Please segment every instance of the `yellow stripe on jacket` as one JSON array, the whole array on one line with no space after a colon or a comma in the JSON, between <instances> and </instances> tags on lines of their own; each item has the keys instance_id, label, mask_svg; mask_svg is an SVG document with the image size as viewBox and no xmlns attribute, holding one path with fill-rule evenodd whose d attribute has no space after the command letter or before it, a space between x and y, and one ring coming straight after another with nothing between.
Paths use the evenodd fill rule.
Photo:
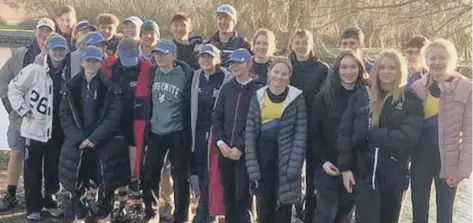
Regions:
<instances>
[{"instance_id":1,"label":"yellow stripe on jacket","mask_svg":"<svg viewBox=\"0 0 473 223\"><path fill-rule=\"evenodd\" d=\"M430 92L427 95L427 97L424 103L424 119L428 119L437 115L438 115L439 111L439 104L440 98L436 98L431 95Z\"/></svg>"}]
</instances>

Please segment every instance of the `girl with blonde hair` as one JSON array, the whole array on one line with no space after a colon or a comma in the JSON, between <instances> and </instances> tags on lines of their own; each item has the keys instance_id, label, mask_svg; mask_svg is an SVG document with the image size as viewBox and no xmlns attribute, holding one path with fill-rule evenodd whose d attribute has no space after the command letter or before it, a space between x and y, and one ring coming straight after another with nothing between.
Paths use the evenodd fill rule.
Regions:
<instances>
[{"instance_id":1,"label":"girl with blonde hair","mask_svg":"<svg viewBox=\"0 0 473 223\"><path fill-rule=\"evenodd\" d=\"M428 73L412 84L412 88L422 100L424 105L424 126L419 146L415 151L412 158L412 191L413 217L414 223L428 222L430 189L433 179L435 183L437 202L437 216L438 222L452 222L452 210L458 184L464 179L469 178L472 170L472 92L472 81L455 71L458 59L457 52L452 42L444 39L437 39L423 48L422 53Z\"/></svg>"},{"instance_id":2,"label":"girl with blonde hair","mask_svg":"<svg viewBox=\"0 0 473 223\"><path fill-rule=\"evenodd\" d=\"M265 84L267 83L268 68L269 68L272 58L276 50L276 41L275 36L273 32L267 29L263 28L256 31L252 38L252 45L251 50L254 55L253 62L253 66L250 72L250 74L254 79L258 79Z\"/></svg>"},{"instance_id":3,"label":"girl with blonde hair","mask_svg":"<svg viewBox=\"0 0 473 223\"><path fill-rule=\"evenodd\" d=\"M369 87L360 88L351 98L347 109L343 115L337 140L338 160L338 168L342 174L344 186L349 193L354 192L357 218L359 222L370 223L377 223L381 222L392 223L398 222L403 192L407 189L409 180L408 169L408 162L412 149L417 145L421 130L423 115L421 102L415 94L406 88L408 70L403 57L398 51L385 50L377 58L369 78Z\"/></svg>"}]
</instances>

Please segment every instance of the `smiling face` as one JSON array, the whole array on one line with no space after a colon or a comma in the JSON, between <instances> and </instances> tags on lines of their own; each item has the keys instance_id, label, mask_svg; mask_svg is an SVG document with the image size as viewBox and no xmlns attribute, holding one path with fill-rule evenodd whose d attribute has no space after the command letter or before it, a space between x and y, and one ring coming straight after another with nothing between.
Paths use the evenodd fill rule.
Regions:
<instances>
[{"instance_id":1,"label":"smiling face","mask_svg":"<svg viewBox=\"0 0 473 223\"><path fill-rule=\"evenodd\" d=\"M245 75L248 75L248 73L251 67L251 62L231 62L229 67L231 72L233 73L235 77L241 77Z\"/></svg>"},{"instance_id":2,"label":"smiling face","mask_svg":"<svg viewBox=\"0 0 473 223\"><path fill-rule=\"evenodd\" d=\"M345 38L341 40L341 48L345 49L349 49L354 51L356 55L359 55L361 51L362 45L358 39L351 37L347 38Z\"/></svg>"},{"instance_id":3,"label":"smiling face","mask_svg":"<svg viewBox=\"0 0 473 223\"><path fill-rule=\"evenodd\" d=\"M133 23L129 21L128 21L123 24L123 30L124 36L130 38L134 39L138 36L139 32L139 28Z\"/></svg>"},{"instance_id":4,"label":"smiling face","mask_svg":"<svg viewBox=\"0 0 473 223\"><path fill-rule=\"evenodd\" d=\"M168 68L172 66L174 61L175 55L171 53L167 53L167 54L159 52L160 51L155 51L153 54L157 65L162 68Z\"/></svg>"},{"instance_id":5,"label":"smiling face","mask_svg":"<svg viewBox=\"0 0 473 223\"><path fill-rule=\"evenodd\" d=\"M295 37L292 43L292 49L295 53L297 57L305 57L309 56L311 50L313 46L313 40L309 40L308 38L299 36L295 36Z\"/></svg>"},{"instance_id":6,"label":"smiling face","mask_svg":"<svg viewBox=\"0 0 473 223\"><path fill-rule=\"evenodd\" d=\"M154 46L156 45L158 41L158 37L156 33L153 31L143 31L141 34L141 41L143 45L149 47Z\"/></svg>"},{"instance_id":7,"label":"smiling face","mask_svg":"<svg viewBox=\"0 0 473 223\"><path fill-rule=\"evenodd\" d=\"M224 34L233 32L235 24L234 20L229 16L227 15L222 14L218 14L216 17L218 31Z\"/></svg>"},{"instance_id":8,"label":"smiling face","mask_svg":"<svg viewBox=\"0 0 473 223\"><path fill-rule=\"evenodd\" d=\"M351 56L345 56L340 62L339 72L340 78L342 85L353 85L356 81L360 72L358 64Z\"/></svg>"},{"instance_id":9,"label":"smiling face","mask_svg":"<svg viewBox=\"0 0 473 223\"><path fill-rule=\"evenodd\" d=\"M57 24L60 31L65 34L71 35L72 31L73 28L76 23L76 18L74 18L73 14L69 13L65 13L60 16L55 18L55 20Z\"/></svg>"},{"instance_id":10,"label":"smiling face","mask_svg":"<svg viewBox=\"0 0 473 223\"><path fill-rule=\"evenodd\" d=\"M112 25L106 24L102 24L100 25L99 26L99 30L100 32L107 41L111 39L116 33L116 31L117 27Z\"/></svg>"},{"instance_id":11,"label":"smiling face","mask_svg":"<svg viewBox=\"0 0 473 223\"><path fill-rule=\"evenodd\" d=\"M269 84L272 86L279 88L286 86L289 84L291 75L289 67L285 64L280 62L274 65L273 65L272 69L268 72L268 76Z\"/></svg>"},{"instance_id":12,"label":"smiling face","mask_svg":"<svg viewBox=\"0 0 473 223\"><path fill-rule=\"evenodd\" d=\"M255 57L264 58L269 57L269 43L268 39L266 35L259 35L255 40L253 45L252 48L253 53L257 56Z\"/></svg>"},{"instance_id":13,"label":"smiling face","mask_svg":"<svg viewBox=\"0 0 473 223\"><path fill-rule=\"evenodd\" d=\"M56 48L52 50L50 50L49 54L52 60L55 61L61 61L66 57L67 51L65 48Z\"/></svg>"},{"instance_id":14,"label":"smiling face","mask_svg":"<svg viewBox=\"0 0 473 223\"><path fill-rule=\"evenodd\" d=\"M381 84L394 84L398 70L398 68L396 62L393 58L387 57L385 57L380 60L380 63L378 73L378 79Z\"/></svg>"},{"instance_id":15,"label":"smiling face","mask_svg":"<svg viewBox=\"0 0 473 223\"><path fill-rule=\"evenodd\" d=\"M204 53L200 55L199 56L198 62L200 66L203 70L214 70L218 63L218 58L214 58L214 57L208 54Z\"/></svg>"},{"instance_id":16,"label":"smiling face","mask_svg":"<svg viewBox=\"0 0 473 223\"><path fill-rule=\"evenodd\" d=\"M180 40L188 38L189 35L192 30L192 26L189 21L181 20L176 20L171 23L171 32L174 38L178 40Z\"/></svg>"},{"instance_id":17,"label":"smiling face","mask_svg":"<svg viewBox=\"0 0 473 223\"><path fill-rule=\"evenodd\" d=\"M449 55L446 49L439 47L434 47L436 48L431 48L426 54L426 63L429 70L429 72L432 76L433 79L437 81L441 81L447 79L448 77L448 72L447 72L449 65Z\"/></svg>"},{"instance_id":18,"label":"smiling face","mask_svg":"<svg viewBox=\"0 0 473 223\"><path fill-rule=\"evenodd\" d=\"M102 61L94 59L88 59L84 61L83 60L82 65L84 69L84 73L87 75L93 75L97 74L97 73L102 66Z\"/></svg>"}]
</instances>

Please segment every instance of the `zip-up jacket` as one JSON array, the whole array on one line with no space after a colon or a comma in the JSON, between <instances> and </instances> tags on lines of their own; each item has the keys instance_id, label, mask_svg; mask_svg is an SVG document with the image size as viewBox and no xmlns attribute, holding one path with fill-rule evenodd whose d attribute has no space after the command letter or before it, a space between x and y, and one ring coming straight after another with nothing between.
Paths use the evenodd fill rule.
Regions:
<instances>
[{"instance_id":1,"label":"zip-up jacket","mask_svg":"<svg viewBox=\"0 0 473 223\"><path fill-rule=\"evenodd\" d=\"M245 140L244 138L246 122L250 101L256 91L264 85L257 81L251 81L243 86L234 78L223 85L219 93L213 113L212 124L212 133L215 139L215 143L221 140L227 144L230 148L237 147L244 155L245 147Z\"/></svg>"},{"instance_id":2,"label":"zip-up jacket","mask_svg":"<svg viewBox=\"0 0 473 223\"><path fill-rule=\"evenodd\" d=\"M8 98L14 111L15 111L22 117L21 132L21 136L30 139L42 142L46 142L51 138L53 117L53 81L48 73L49 67L32 63L21 70L17 76L12 80L8 86ZM26 115L27 113L31 113L31 115Z\"/></svg>"},{"instance_id":3,"label":"zip-up jacket","mask_svg":"<svg viewBox=\"0 0 473 223\"><path fill-rule=\"evenodd\" d=\"M202 71L202 69L201 69L194 71L194 75L192 80L191 91L191 117L192 139L192 151L194 151L195 145L195 136L196 132L198 115L199 103L199 89L200 79ZM219 67L220 71L224 73L225 76L222 85L231 80L233 76L232 73L231 73L224 68L223 67Z\"/></svg>"},{"instance_id":4,"label":"zip-up jacket","mask_svg":"<svg viewBox=\"0 0 473 223\"><path fill-rule=\"evenodd\" d=\"M91 148L78 149L79 145L87 138L95 144L94 149L97 155L97 175L100 182L94 182L101 185L105 190L114 189L125 185L129 182L130 176L128 147L125 143L122 137L117 137L119 131L118 126L120 122L121 111L120 90L116 87L106 78L102 74L98 74L97 102L94 116L98 119L97 124L90 135L85 133L83 111L83 106L81 94L81 90L85 81L83 71L75 76L62 88L61 93L60 115L61 125L65 134L65 140L61 149L59 168L59 178L62 185L69 191L73 191L77 189L81 165L88 165L82 162L84 149L93 149Z\"/></svg>"},{"instance_id":5,"label":"zip-up jacket","mask_svg":"<svg viewBox=\"0 0 473 223\"><path fill-rule=\"evenodd\" d=\"M172 41L176 44L177 50L177 60L179 60L187 63L192 69L196 70L200 68L198 61L197 51L195 51L196 44L188 44L188 45L178 42L175 40Z\"/></svg>"},{"instance_id":6,"label":"zip-up jacket","mask_svg":"<svg viewBox=\"0 0 473 223\"><path fill-rule=\"evenodd\" d=\"M133 133L134 111L135 91L137 86L138 76L143 75L144 72L148 73L151 72L151 63L147 60L141 57L138 65L133 67L126 67L122 66L119 59L118 59L112 67L112 74L111 78L112 82L118 86L121 90L121 103L123 107L122 113L120 121L120 130L124 137L128 145L135 146Z\"/></svg>"},{"instance_id":7,"label":"zip-up jacket","mask_svg":"<svg viewBox=\"0 0 473 223\"><path fill-rule=\"evenodd\" d=\"M302 167L304 162L307 143L307 114L305 110L305 103L302 95L302 91L292 86L288 86L289 90L286 98L283 102L282 115L280 119L280 126L277 134L279 167L278 171L277 196L278 202L282 204L298 204L301 200L302 196L301 179ZM265 94L268 87L263 87L257 91L251 102L246 123L245 138L245 160L250 180L255 181L261 180L261 171L258 157L262 155L264 148L259 148L262 133L264 128L261 118L261 110L265 105Z\"/></svg>"},{"instance_id":8,"label":"zip-up jacket","mask_svg":"<svg viewBox=\"0 0 473 223\"><path fill-rule=\"evenodd\" d=\"M388 98L384 105L380 116L379 127L368 128L369 122L369 95L366 87L360 87L350 100L348 107L343 114L337 141L338 160L337 163L340 171L352 170L359 177L364 178L371 175L376 168L375 164L377 159L382 160L390 160L396 163L405 163L407 166L407 161L413 149L417 144L421 134L423 119L423 108L420 100L411 90L405 90L404 99L392 104L392 97ZM379 148L379 153L376 157L376 148ZM382 162L377 165L385 165Z\"/></svg>"},{"instance_id":9,"label":"zip-up jacket","mask_svg":"<svg viewBox=\"0 0 473 223\"><path fill-rule=\"evenodd\" d=\"M221 51L221 62L222 66L227 67L228 67L229 63L228 62L232 53L236 50L242 48L244 48L251 52L251 44L247 41L245 37L241 37L235 32L233 36L227 41L229 42L221 42L220 38L219 37L219 32L217 32L206 42L212 44L216 47Z\"/></svg>"},{"instance_id":10,"label":"zip-up jacket","mask_svg":"<svg viewBox=\"0 0 473 223\"><path fill-rule=\"evenodd\" d=\"M151 124L150 122L152 115L153 104L152 99L152 88L154 76L157 67L153 67L149 73L143 73L143 75L139 75L135 93L134 110L134 122L133 127L136 150L136 173L139 178L142 154L147 143L147 137L150 131ZM181 104L182 102L181 111L184 137L183 142L184 146L190 148L192 140L191 133L190 108L190 102L191 86L193 71L191 67L187 63L179 61L175 61L176 66L180 66L184 71L186 78L185 82L186 84L181 93Z\"/></svg>"}]
</instances>

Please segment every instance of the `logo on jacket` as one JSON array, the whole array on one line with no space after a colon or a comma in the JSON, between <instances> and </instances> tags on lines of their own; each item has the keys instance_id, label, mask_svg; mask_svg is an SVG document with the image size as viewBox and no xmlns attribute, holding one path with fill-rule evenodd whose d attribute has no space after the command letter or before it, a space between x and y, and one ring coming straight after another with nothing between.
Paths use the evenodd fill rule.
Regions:
<instances>
[{"instance_id":1,"label":"logo on jacket","mask_svg":"<svg viewBox=\"0 0 473 223\"><path fill-rule=\"evenodd\" d=\"M403 102L401 101L397 103L395 107L395 108L399 110L403 110Z\"/></svg>"},{"instance_id":2,"label":"logo on jacket","mask_svg":"<svg viewBox=\"0 0 473 223\"><path fill-rule=\"evenodd\" d=\"M213 98L217 98L219 93L219 89L218 88L214 88L212 96Z\"/></svg>"},{"instance_id":3,"label":"logo on jacket","mask_svg":"<svg viewBox=\"0 0 473 223\"><path fill-rule=\"evenodd\" d=\"M137 86L137 81L132 81L129 83L129 87L134 88Z\"/></svg>"}]
</instances>

